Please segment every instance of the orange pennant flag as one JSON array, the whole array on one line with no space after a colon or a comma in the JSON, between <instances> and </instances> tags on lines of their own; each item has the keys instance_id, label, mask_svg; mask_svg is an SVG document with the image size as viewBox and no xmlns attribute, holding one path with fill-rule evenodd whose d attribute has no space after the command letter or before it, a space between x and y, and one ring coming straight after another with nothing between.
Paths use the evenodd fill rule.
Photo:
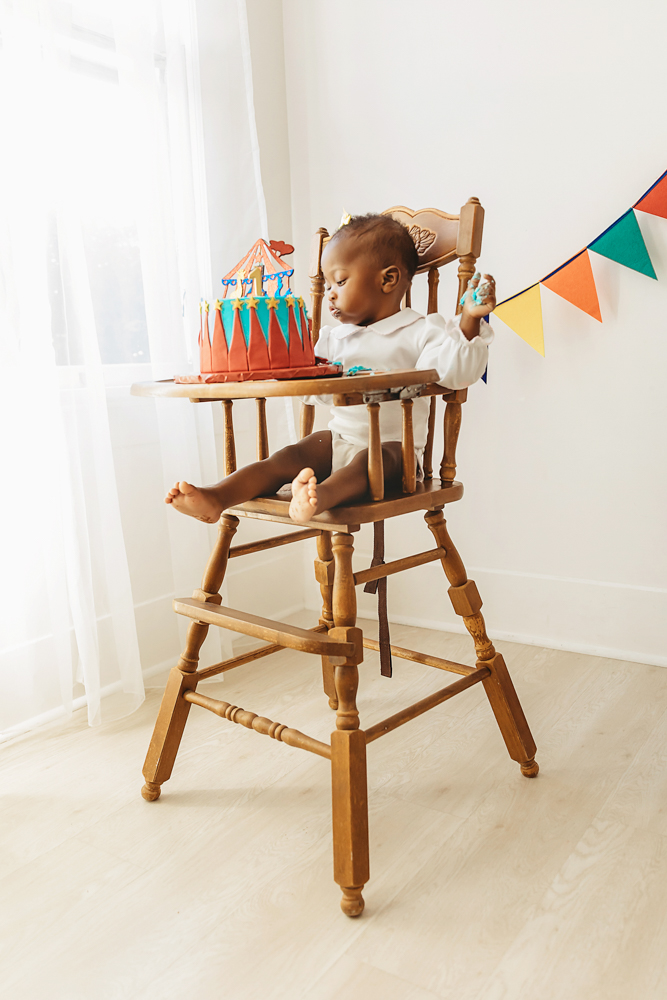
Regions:
<instances>
[{"instance_id":1,"label":"orange pennant flag","mask_svg":"<svg viewBox=\"0 0 667 1000\"><path fill-rule=\"evenodd\" d=\"M660 217L667 218L667 173L665 173L642 198L638 201L634 207L640 211Z\"/></svg>"},{"instance_id":2,"label":"orange pennant flag","mask_svg":"<svg viewBox=\"0 0 667 1000\"><path fill-rule=\"evenodd\" d=\"M573 304L600 322L602 322L598 298L588 251L584 251L540 282L549 289Z\"/></svg>"}]
</instances>

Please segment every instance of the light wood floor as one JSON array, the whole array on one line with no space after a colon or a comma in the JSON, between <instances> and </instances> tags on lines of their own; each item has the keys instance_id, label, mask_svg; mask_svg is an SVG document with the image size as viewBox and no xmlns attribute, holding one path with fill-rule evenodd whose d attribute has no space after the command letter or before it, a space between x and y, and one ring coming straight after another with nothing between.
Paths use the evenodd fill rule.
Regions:
<instances>
[{"instance_id":1,"label":"light wood floor","mask_svg":"<svg viewBox=\"0 0 667 1000\"><path fill-rule=\"evenodd\" d=\"M17 1000L240 1000L290 997L323 1000L665 1000L667 986L667 669L500 642L537 741L541 775L528 781L509 760L480 685L370 746L371 874L364 917L352 922L339 911L339 891L332 881L328 763L193 708L175 773L156 804L140 799L141 766L157 709L157 691L136 715L98 731L87 728L83 719L23 738L3 749L0 782L0 996ZM325 739L333 719L320 689L318 660L286 652L239 669L205 691ZM361 720L369 724L446 683L448 674L397 661L393 680L380 678L375 654L362 667ZM392 640L471 663L471 644L461 636L394 626Z\"/></svg>"}]
</instances>

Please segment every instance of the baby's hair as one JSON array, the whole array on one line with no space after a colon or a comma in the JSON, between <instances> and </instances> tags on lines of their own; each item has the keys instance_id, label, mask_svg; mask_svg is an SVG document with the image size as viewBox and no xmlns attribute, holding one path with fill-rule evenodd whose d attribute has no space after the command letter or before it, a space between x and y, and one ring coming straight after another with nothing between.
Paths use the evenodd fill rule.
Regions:
<instances>
[{"instance_id":1,"label":"baby's hair","mask_svg":"<svg viewBox=\"0 0 667 1000\"><path fill-rule=\"evenodd\" d=\"M351 217L350 221L335 232L331 239L331 243L343 239L355 238L364 242L364 252L373 256L381 268L387 267L393 264L400 264L407 274L408 279L412 279L419 264L418 254L413 240L406 226L391 216L379 214L365 214Z\"/></svg>"}]
</instances>

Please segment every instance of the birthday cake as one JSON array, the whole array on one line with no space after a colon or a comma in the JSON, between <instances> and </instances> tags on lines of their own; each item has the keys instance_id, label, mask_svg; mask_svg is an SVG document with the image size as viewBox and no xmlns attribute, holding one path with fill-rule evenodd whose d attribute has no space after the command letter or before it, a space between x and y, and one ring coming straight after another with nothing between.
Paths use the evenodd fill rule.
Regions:
<instances>
[{"instance_id":1,"label":"birthday cake","mask_svg":"<svg viewBox=\"0 0 667 1000\"><path fill-rule=\"evenodd\" d=\"M284 243L259 239L236 267L222 279L223 297L215 302L212 335L209 320L209 304L203 301L200 307L200 375L176 376L176 383L210 383L253 380L309 378L342 374L342 367L316 360L311 335L311 327L303 300L293 294L290 285L293 269L288 267L283 258L293 252L293 247Z\"/></svg>"}]
</instances>

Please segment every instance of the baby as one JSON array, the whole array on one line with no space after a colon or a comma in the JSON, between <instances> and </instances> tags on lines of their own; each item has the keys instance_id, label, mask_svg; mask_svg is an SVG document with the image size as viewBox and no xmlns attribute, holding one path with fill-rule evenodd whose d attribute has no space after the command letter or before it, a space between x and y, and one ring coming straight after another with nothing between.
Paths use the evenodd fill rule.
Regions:
<instances>
[{"instance_id":1,"label":"baby","mask_svg":"<svg viewBox=\"0 0 667 1000\"><path fill-rule=\"evenodd\" d=\"M343 365L345 371L357 365L375 370L437 368L440 383L452 389L464 388L480 378L486 367L488 345L494 337L484 318L495 308L495 284L492 276L476 274L464 298L462 313L454 320L446 321L436 313L425 317L411 309L399 308L419 264L416 248L406 227L388 215L356 216L334 234L323 251L322 264L330 313L342 325L322 328L316 349L318 356ZM176 484L164 499L182 513L215 524L223 510L259 496L272 495L292 479L291 519L300 524L330 508L362 499L369 489L367 470L368 413L365 405L333 408L328 430L316 432L261 461L245 466L213 486L197 488L183 481ZM397 401L381 405L380 418L385 484L389 488L401 482L401 407ZM413 407L415 458L419 462L425 444L429 400L416 398ZM308 401L331 401L331 397L308 397Z\"/></svg>"}]
</instances>

